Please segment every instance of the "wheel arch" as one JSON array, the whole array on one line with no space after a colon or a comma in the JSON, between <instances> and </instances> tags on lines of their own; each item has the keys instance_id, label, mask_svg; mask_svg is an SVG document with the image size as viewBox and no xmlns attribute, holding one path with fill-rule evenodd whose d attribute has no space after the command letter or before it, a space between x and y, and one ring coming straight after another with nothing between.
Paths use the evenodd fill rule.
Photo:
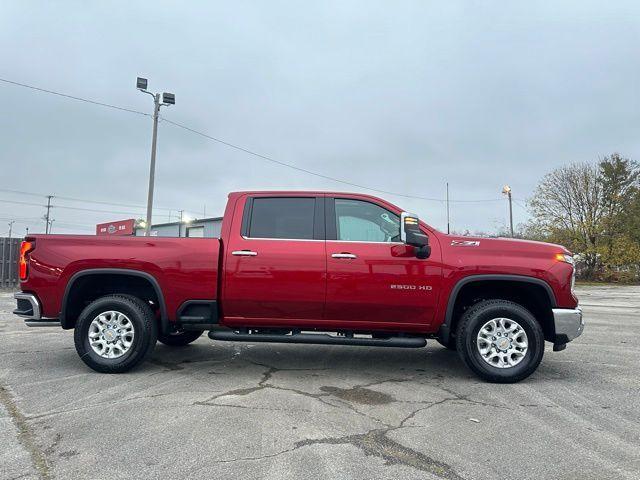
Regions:
<instances>
[{"instance_id":1,"label":"wheel arch","mask_svg":"<svg viewBox=\"0 0 640 480\"><path fill-rule=\"evenodd\" d=\"M148 273L130 269L112 268L99 268L78 271L72 275L66 285L62 300L60 319L62 329L70 329L74 328L77 316L82 309L79 304L83 299L79 292L78 288L91 288L101 276L105 282L114 278L121 280L123 287L116 287L109 285L100 290L103 295L116 293L125 294L132 293L126 290L132 288L141 289L150 295L153 291L152 301L157 302L159 313L161 331L165 332L169 331L169 323L165 300L158 281L154 276Z\"/></svg>"},{"instance_id":2,"label":"wheel arch","mask_svg":"<svg viewBox=\"0 0 640 480\"><path fill-rule=\"evenodd\" d=\"M445 315L445 319L439 330L438 335L443 341L448 342L456 329L457 323L461 316L461 308L469 301L474 293L482 294L487 292L496 291L497 296L490 298L502 298L506 300L520 299L522 295L527 295L525 301L520 300L519 303L528 308L542 325L546 340L552 340L555 334L551 309L557 306L555 296L550 285L542 279L519 275L497 274L485 274L481 275L470 275L459 280L452 289L448 299Z\"/></svg>"}]
</instances>

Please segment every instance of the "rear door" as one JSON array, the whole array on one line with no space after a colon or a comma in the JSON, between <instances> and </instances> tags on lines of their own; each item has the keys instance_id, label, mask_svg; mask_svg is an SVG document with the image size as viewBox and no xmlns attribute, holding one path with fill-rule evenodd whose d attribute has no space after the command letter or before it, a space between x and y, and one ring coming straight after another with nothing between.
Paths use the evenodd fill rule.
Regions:
<instances>
[{"instance_id":1,"label":"rear door","mask_svg":"<svg viewBox=\"0 0 640 480\"><path fill-rule=\"evenodd\" d=\"M225 248L225 265L224 316L227 323L280 326L296 323L292 320L307 321L322 319L326 290L326 258L324 233L324 198L313 195L283 196L268 196L252 195L239 200L234 217L228 244Z\"/></svg>"},{"instance_id":2,"label":"rear door","mask_svg":"<svg viewBox=\"0 0 640 480\"><path fill-rule=\"evenodd\" d=\"M325 310L325 320L338 320L355 328L371 328L419 330L433 321L440 285L441 273L439 245L432 241L432 256L428 259L416 259L414 248L400 242L400 214L383 205L354 198L326 198L327 261L327 300Z\"/></svg>"}]
</instances>

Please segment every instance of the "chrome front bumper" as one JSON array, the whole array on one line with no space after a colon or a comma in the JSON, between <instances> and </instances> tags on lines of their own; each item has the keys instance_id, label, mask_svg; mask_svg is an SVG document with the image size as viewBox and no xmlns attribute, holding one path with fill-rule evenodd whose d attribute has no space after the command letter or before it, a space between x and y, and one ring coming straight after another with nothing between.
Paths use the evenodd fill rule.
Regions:
<instances>
[{"instance_id":1,"label":"chrome front bumper","mask_svg":"<svg viewBox=\"0 0 640 480\"><path fill-rule=\"evenodd\" d=\"M554 343L563 344L570 342L582 334L584 329L584 320L581 308L578 307L574 309L552 309L554 321L556 339Z\"/></svg>"},{"instance_id":2,"label":"chrome front bumper","mask_svg":"<svg viewBox=\"0 0 640 480\"><path fill-rule=\"evenodd\" d=\"M18 303L17 308L12 312L16 315L25 318L25 324L30 327L39 326L61 326L60 322L55 318L50 318L42 317L40 304L36 296L32 294L23 292L14 293L14 297Z\"/></svg>"}]
</instances>

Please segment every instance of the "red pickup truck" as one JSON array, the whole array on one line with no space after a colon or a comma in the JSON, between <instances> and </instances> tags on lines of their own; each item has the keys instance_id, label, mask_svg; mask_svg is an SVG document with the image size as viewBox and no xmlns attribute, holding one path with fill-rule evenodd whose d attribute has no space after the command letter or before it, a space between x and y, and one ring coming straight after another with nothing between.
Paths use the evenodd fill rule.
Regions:
<instances>
[{"instance_id":1,"label":"red pickup truck","mask_svg":"<svg viewBox=\"0 0 640 480\"><path fill-rule=\"evenodd\" d=\"M206 331L212 340L396 347L424 347L429 337L458 352L467 366L483 379L495 382L516 382L533 373L542 359L546 339L557 352L582 333L584 324L574 289L574 270L571 252L558 245L510 239L474 238L443 234L392 204L370 195L320 192L253 192L230 193L219 239L45 235L28 235L22 244L19 265L21 284L14 313L26 318L27 326L55 325L74 330L75 347L81 359L96 372L125 372L147 358L157 340L167 345L187 345Z\"/></svg>"}]
</instances>

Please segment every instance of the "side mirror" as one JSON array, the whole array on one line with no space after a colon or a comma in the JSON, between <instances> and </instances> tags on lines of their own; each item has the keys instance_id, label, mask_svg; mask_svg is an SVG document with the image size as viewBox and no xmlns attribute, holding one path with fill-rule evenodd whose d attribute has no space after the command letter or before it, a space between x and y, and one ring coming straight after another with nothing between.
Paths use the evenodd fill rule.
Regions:
<instances>
[{"instance_id":1,"label":"side mirror","mask_svg":"<svg viewBox=\"0 0 640 480\"><path fill-rule=\"evenodd\" d=\"M431 249L429 245L429 239L427 235L422 232L419 226L419 219L416 215L406 212L402 212L401 217L401 241L406 244L416 247L416 258L425 259L429 257L431 253Z\"/></svg>"}]
</instances>

